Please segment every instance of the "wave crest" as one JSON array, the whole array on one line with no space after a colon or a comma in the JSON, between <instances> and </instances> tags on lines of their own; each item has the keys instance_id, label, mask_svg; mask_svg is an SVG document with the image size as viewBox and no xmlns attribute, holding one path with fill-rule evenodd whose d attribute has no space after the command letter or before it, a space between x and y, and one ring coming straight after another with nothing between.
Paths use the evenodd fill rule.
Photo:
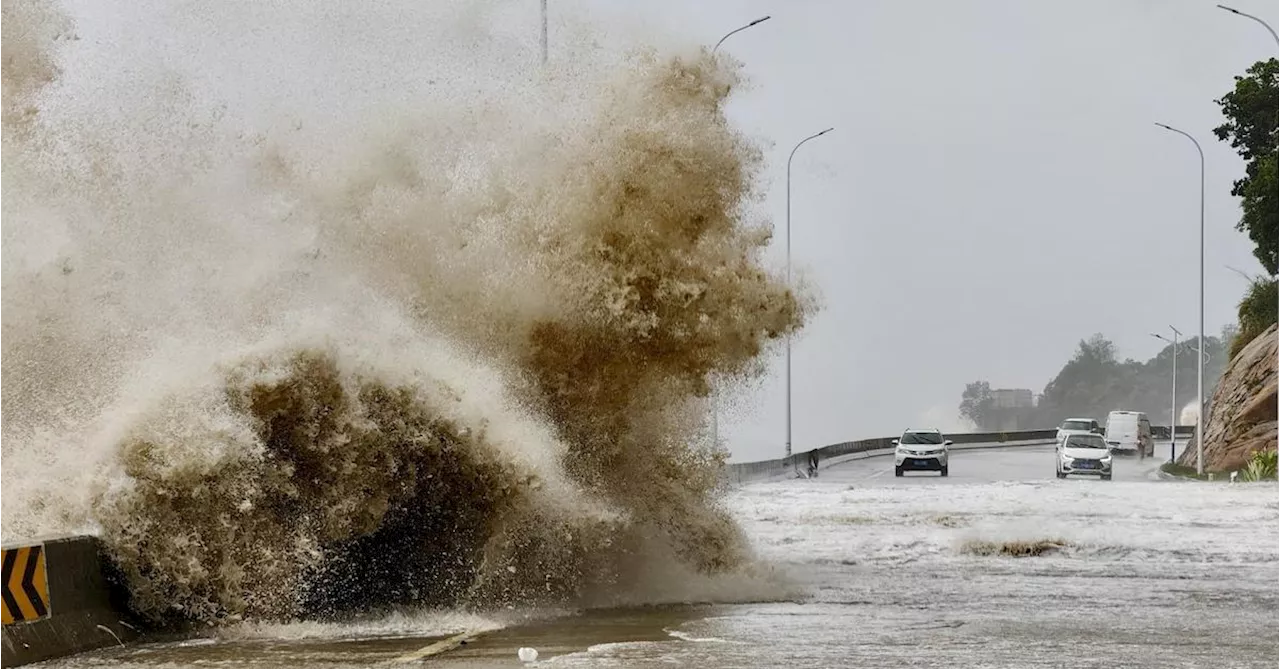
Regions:
<instances>
[{"instance_id":1,"label":"wave crest","mask_svg":"<svg viewBox=\"0 0 1280 669\"><path fill-rule=\"evenodd\" d=\"M100 532L125 573L138 611L160 621L286 619L397 605L609 604L688 596L695 581L716 598L755 573L746 541L720 503L719 474L725 456L702 439L710 378L754 378L770 343L797 329L813 307L760 262L770 234L750 213L761 152L727 123L722 106L738 80L734 65L700 50L682 55L636 54L619 62L581 62L529 85L530 73L439 62L486 83L438 93L396 54L378 54L391 95L373 105L363 80L335 108L225 99L206 89L218 55L197 53L188 70L112 69L99 90L85 90L102 58L48 40L48 53L6 63L5 77L32 107L29 133L4 135L6 156L4 274L5 536L90 527ZM307 74L264 72L245 72L244 91L292 85ZM164 14L179 43L219 17L186 17L177 9ZM285 27L253 55L263 62L289 61L290 35ZM51 484L70 491L54 502L37 503ZM12 14L47 26L54 20L36 11Z\"/></svg>"}]
</instances>

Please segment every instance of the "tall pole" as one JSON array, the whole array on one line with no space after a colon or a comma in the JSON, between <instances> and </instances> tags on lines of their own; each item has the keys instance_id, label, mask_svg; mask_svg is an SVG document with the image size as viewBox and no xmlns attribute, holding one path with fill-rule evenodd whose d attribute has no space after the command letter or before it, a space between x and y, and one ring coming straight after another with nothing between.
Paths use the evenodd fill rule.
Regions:
<instances>
[{"instance_id":1,"label":"tall pole","mask_svg":"<svg viewBox=\"0 0 1280 669\"><path fill-rule=\"evenodd\" d=\"M1153 337L1172 344L1172 370L1173 376L1171 394L1170 435L1170 441L1171 453L1170 462L1174 462L1176 458L1176 436L1177 414L1177 375L1178 369L1177 360L1179 352L1179 345L1178 341L1181 333L1170 324L1169 328L1173 331L1174 335L1172 340L1158 334L1152 334Z\"/></svg>"},{"instance_id":2,"label":"tall pole","mask_svg":"<svg viewBox=\"0 0 1280 669\"><path fill-rule=\"evenodd\" d=\"M1277 248L1275 257L1276 275L1276 379L1280 379L1280 248ZM1280 53L1280 36L1270 24L1252 14L1246 14L1238 9L1234 9L1224 5L1216 5L1237 16L1253 20L1259 24L1271 34L1271 40L1276 42L1276 51ZM1280 393L1276 393L1276 481L1280 481ZM1280 133L1276 135L1276 169L1280 169ZM1276 178L1276 183L1280 185L1280 178Z\"/></svg>"},{"instance_id":3,"label":"tall pole","mask_svg":"<svg viewBox=\"0 0 1280 669\"><path fill-rule=\"evenodd\" d=\"M540 43L541 49L541 63L545 66L548 60L548 38L547 15L548 11L547 4L547 0L540 0L541 18L541 39Z\"/></svg>"},{"instance_id":4,"label":"tall pole","mask_svg":"<svg viewBox=\"0 0 1280 669\"><path fill-rule=\"evenodd\" d=\"M1176 462L1176 427L1178 418L1177 413L1177 384L1178 362L1178 341L1181 333L1170 324L1170 329L1174 332L1173 359L1173 374L1171 396L1171 413L1170 442L1171 452L1170 463Z\"/></svg>"},{"instance_id":5,"label":"tall pole","mask_svg":"<svg viewBox=\"0 0 1280 669\"><path fill-rule=\"evenodd\" d=\"M736 33L747 29L770 19L772 17L767 15L738 28L724 35L716 44L713 48L713 55L717 51L721 44L731 36Z\"/></svg>"},{"instance_id":6,"label":"tall pole","mask_svg":"<svg viewBox=\"0 0 1280 669\"><path fill-rule=\"evenodd\" d=\"M1200 256L1199 279L1199 340L1201 349L1204 349L1205 333L1204 329L1205 319L1205 247L1204 243L1205 235L1205 164L1203 151L1197 140L1191 135L1179 129L1160 123L1155 123L1160 127L1184 136L1193 143L1199 155L1200 163ZM1197 375L1197 423L1195 432L1197 445L1197 474L1204 475L1203 453L1204 447L1204 428L1206 420L1203 380L1205 359L1203 354L1198 356Z\"/></svg>"},{"instance_id":7,"label":"tall pole","mask_svg":"<svg viewBox=\"0 0 1280 669\"><path fill-rule=\"evenodd\" d=\"M713 388L711 392L712 418L712 441L714 446L718 446L718 403L717 396L718 390ZM730 36L736 33L759 24L772 18L766 15L732 31L723 36L715 45L712 52L714 54L721 44ZM542 0L544 13L543 18L544 25L543 29L544 35L544 65L546 60L545 47L545 14L546 0Z\"/></svg>"},{"instance_id":8,"label":"tall pole","mask_svg":"<svg viewBox=\"0 0 1280 669\"><path fill-rule=\"evenodd\" d=\"M809 136L798 142L790 153L787 164L786 187L786 225L785 238L786 260L786 278L788 289L791 288L791 174L792 160L797 150L807 142L830 132L834 128L829 128ZM789 458L792 453L792 391L791 358L791 336L789 332L786 339L786 432L785 457Z\"/></svg>"}]
</instances>

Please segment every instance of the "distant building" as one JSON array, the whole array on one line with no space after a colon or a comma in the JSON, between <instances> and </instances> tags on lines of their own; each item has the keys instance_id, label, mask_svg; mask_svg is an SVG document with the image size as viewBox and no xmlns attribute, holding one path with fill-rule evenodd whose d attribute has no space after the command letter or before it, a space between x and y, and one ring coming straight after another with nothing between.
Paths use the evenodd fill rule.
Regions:
<instances>
[{"instance_id":1,"label":"distant building","mask_svg":"<svg viewBox=\"0 0 1280 669\"><path fill-rule=\"evenodd\" d=\"M1008 409L1029 408L1035 406L1034 395L1030 389L995 389L991 391L993 403L993 407L997 409Z\"/></svg>"}]
</instances>

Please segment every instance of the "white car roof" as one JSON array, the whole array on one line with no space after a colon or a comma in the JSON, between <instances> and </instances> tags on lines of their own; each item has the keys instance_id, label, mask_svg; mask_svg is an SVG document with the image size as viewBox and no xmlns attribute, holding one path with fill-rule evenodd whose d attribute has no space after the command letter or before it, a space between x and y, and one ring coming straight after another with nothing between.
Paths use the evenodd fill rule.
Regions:
<instances>
[{"instance_id":1,"label":"white car roof","mask_svg":"<svg viewBox=\"0 0 1280 669\"><path fill-rule=\"evenodd\" d=\"M934 429L908 429L903 432L905 433L932 433L941 434L940 430Z\"/></svg>"},{"instance_id":2,"label":"white car roof","mask_svg":"<svg viewBox=\"0 0 1280 669\"><path fill-rule=\"evenodd\" d=\"M1088 422L1092 421L1095 419L1087 418L1066 418L1063 422L1071 421L1075 421Z\"/></svg>"}]
</instances>

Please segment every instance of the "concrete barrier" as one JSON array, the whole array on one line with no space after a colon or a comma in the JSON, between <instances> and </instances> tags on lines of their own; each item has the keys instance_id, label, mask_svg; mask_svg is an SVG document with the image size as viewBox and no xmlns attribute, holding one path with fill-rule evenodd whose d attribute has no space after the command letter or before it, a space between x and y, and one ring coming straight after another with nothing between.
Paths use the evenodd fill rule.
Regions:
<instances>
[{"instance_id":1,"label":"concrete barrier","mask_svg":"<svg viewBox=\"0 0 1280 669\"><path fill-rule=\"evenodd\" d=\"M843 442L794 454L789 458L727 465L724 476L728 483L737 484L795 475L808 472L811 463L819 469L849 459L853 456L869 457L892 454L894 449L892 442L897 436ZM1056 434L1056 429L1019 431L949 434L945 437L953 442L952 448L958 450L973 448L1019 447L1052 444Z\"/></svg>"},{"instance_id":2,"label":"concrete barrier","mask_svg":"<svg viewBox=\"0 0 1280 669\"><path fill-rule=\"evenodd\" d=\"M137 627L126 614L125 593L113 584L109 565L99 541L95 537L79 536L3 546L3 652L0 662L6 667L23 665L129 641L137 637Z\"/></svg>"}]
</instances>

